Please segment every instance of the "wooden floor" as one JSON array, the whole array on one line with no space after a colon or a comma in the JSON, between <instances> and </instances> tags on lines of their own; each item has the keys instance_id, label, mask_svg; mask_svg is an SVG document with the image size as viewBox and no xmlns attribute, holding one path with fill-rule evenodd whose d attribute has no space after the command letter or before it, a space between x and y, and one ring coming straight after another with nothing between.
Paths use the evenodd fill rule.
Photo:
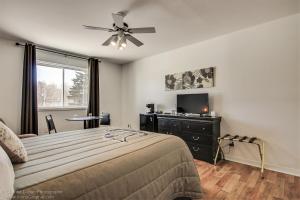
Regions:
<instances>
[{"instance_id":1,"label":"wooden floor","mask_svg":"<svg viewBox=\"0 0 300 200\"><path fill-rule=\"evenodd\" d=\"M254 200L300 200L300 178L293 176L268 170L265 170L264 180L260 178L260 170L257 168L233 162L225 161L220 162L217 167L202 161L195 160L196 165L201 179L201 184L204 194L204 200L245 200L249 199Z\"/></svg>"}]
</instances>

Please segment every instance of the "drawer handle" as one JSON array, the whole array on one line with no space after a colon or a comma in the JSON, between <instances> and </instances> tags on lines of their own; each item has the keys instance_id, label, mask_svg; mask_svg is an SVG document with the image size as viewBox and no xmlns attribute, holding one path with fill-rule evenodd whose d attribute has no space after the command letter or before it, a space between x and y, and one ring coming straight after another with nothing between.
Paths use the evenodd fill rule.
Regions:
<instances>
[{"instance_id":1,"label":"drawer handle","mask_svg":"<svg viewBox=\"0 0 300 200\"><path fill-rule=\"evenodd\" d=\"M202 130L206 130L207 129L203 127Z\"/></svg>"},{"instance_id":2,"label":"drawer handle","mask_svg":"<svg viewBox=\"0 0 300 200\"><path fill-rule=\"evenodd\" d=\"M195 148L196 147L192 147L195 152L199 151L199 147Z\"/></svg>"},{"instance_id":3,"label":"drawer handle","mask_svg":"<svg viewBox=\"0 0 300 200\"><path fill-rule=\"evenodd\" d=\"M199 136L195 137L196 136L192 136L193 140L197 140L195 141L199 140Z\"/></svg>"}]
</instances>

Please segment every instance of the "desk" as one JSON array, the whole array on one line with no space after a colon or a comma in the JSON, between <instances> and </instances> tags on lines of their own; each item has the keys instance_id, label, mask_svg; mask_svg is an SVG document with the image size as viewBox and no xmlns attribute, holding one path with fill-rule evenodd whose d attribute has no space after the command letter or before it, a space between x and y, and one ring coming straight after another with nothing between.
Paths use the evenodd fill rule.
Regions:
<instances>
[{"instance_id":1,"label":"desk","mask_svg":"<svg viewBox=\"0 0 300 200\"><path fill-rule=\"evenodd\" d=\"M97 120L101 119L101 117L97 116L84 116L80 117L76 117L68 118L65 120L70 121L83 121L84 123L84 129L87 129L88 128L87 123L88 121Z\"/></svg>"}]
</instances>

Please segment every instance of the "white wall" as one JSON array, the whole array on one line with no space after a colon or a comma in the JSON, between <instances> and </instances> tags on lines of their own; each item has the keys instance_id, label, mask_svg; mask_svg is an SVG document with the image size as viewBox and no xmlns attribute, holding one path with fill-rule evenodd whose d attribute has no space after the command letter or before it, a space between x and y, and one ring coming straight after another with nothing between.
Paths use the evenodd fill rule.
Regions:
<instances>
[{"instance_id":1,"label":"white wall","mask_svg":"<svg viewBox=\"0 0 300 200\"><path fill-rule=\"evenodd\" d=\"M300 20L299 15L284 18L210 40L139 60L124 66L122 76L122 124L125 128L129 124L138 129L139 123L138 114L144 111L145 104L151 102L159 105L165 111L175 109L176 99L176 94L209 92L211 108L222 116L222 134L237 134L262 137L266 142L266 157L267 167L280 171L300 175L299 168L299 154L297 154L299 144L298 113L297 95L299 91L298 79L297 50L300 45L296 42L299 37L297 30L297 24ZM164 84L164 76L168 74L201 68L211 66L216 66L216 87L208 89L199 89L175 91L165 91ZM237 161L257 165L259 159L256 149L249 145L239 145L226 157Z\"/></svg>"},{"instance_id":2,"label":"white wall","mask_svg":"<svg viewBox=\"0 0 300 200\"><path fill-rule=\"evenodd\" d=\"M3 118L10 128L11 127L14 131L19 132L20 130L20 123L21 125L20 118L21 103L22 83L22 74L23 56L24 52L22 48L17 48L14 42L0 39L0 117Z\"/></svg>"},{"instance_id":3,"label":"white wall","mask_svg":"<svg viewBox=\"0 0 300 200\"><path fill-rule=\"evenodd\" d=\"M0 115L6 122L16 133L20 133L20 120L21 102L23 57L24 49L15 46L15 41L4 40L0 38L0 111ZM111 121L113 126L120 126L121 122L120 109L121 111L121 66L104 61L100 62L100 112L107 112L111 113ZM74 130L83 128L83 123L77 122L67 122L65 119L74 115L86 115L86 110L59 110L55 111L39 111L39 132L42 133L48 132L45 121L45 115L52 114L54 118L56 127L58 131L63 131ZM81 67L87 67L87 62L85 61L67 58L53 54L37 52L38 59L60 63L74 65Z\"/></svg>"},{"instance_id":4,"label":"white wall","mask_svg":"<svg viewBox=\"0 0 300 200\"><path fill-rule=\"evenodd\" d=\"M297 89L298 99L298 131L296 132L300 133L300 37L298 37L298 91ZM300 20L298 20L298 36L300 35ZM298 145L298 155L300 155L300 145ZM298 159L298 170L300 167L300 159ZM298 138L297 141L300 141L300 134L298 134ZM299 11L300 9L300 0L299 2Z\"/></svg>"},{"instance_id":5,"label":"white wall","mask_svg":"<svg viewBox=\"0 0 300 200\"><path fill-rule=\"evenodd\" d=\"M100 70L100 111L103 112L107 112L111 114L111 122L112 126L121 126L121 101L122 95L121 97L122 92L121 89L122 67L118 65L103 61L100 65L101 65Z\"/></svg>"}]
</instances>

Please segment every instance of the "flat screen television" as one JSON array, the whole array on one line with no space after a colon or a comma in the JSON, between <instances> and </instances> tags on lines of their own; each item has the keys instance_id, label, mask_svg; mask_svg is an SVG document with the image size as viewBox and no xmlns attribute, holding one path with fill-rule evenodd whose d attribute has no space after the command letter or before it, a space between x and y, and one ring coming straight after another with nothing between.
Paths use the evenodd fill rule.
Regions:
<instances>
[{"instance_id":1,"label":"flat screen television","mask_svg":"<svg viewBox=\"0 0 300 200\"><path fill-rule=\"evenodd\" d=\"M208 93L203 93L201 94L178 94L177 97L177 112L180 113L190 113L201 114L205 114L209 113L209 104Z\"/></svg>"}]
</instances>

